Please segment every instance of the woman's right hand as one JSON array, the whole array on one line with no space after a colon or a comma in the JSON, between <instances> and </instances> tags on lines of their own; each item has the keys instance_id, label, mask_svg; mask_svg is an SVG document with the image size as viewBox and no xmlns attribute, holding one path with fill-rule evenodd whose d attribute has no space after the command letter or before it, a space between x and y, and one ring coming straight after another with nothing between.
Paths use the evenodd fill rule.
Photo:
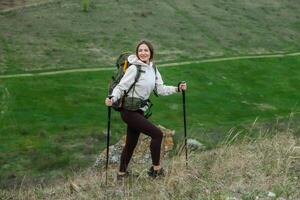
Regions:
<instances>
[{"instance_id":1,"label":"woman's right hand","mask_svg":"<svg viewBox=\"0 0 300 200\"><path fill-rule=\"evenodd\" d=\"M112 98L106 98L105 101L106 106L112 106L113 102Z\"/></svg>"}]
</instances>

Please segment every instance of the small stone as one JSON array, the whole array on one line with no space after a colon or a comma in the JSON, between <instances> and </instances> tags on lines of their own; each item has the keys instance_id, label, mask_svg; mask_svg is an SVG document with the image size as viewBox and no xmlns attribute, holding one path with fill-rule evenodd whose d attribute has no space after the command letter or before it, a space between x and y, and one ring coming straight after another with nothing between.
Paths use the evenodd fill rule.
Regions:
<instances>
[{"instance_id":1,"label":"small stone","mask_svg":"<svg viewBox=\"0 0 300 200\"><path fill-rule=\"evenodd\" d=\"M195 139L188 139L187 142L188 149L193 150L201 150L205 149L205 146L201 143Z\"/></svg>"},{"instance_id":2,"label":"small stone","mask_svg":"<svg viewBox=\"0 0 300 200\"><path fill-rule=\"evenodd\" d=\"M276 197L276 194L270 191L268 193L268 197Z\"/></svg>"},{"instance_id":3,"label":"small stone","mask_svg":"<svg viewBox=\"0 0 300 200\"><path fill-rule=\"evenodd\" d=\"M79 193L80 191L81 190L79 186L73 182L70 182L69 188L70 186L70 192L71 194L75 192Z\"/></svg>"}]
</instances>

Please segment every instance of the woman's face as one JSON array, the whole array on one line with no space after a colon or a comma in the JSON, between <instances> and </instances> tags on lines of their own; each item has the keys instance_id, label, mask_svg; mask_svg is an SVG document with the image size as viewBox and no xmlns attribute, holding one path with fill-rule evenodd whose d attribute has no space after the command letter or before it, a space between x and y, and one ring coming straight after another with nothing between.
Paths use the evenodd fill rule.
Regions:
<instances>
[{"instance_id":1,"label":"woman's face","mask_svg":"<svg viewBox=\"0 0 300 200\"><path fill-rule=\"evenodd\" d=\"M150 61L151 52L150 51L147 45L145 44L141 44L138 48L138 58L145 63L147 63L147 65Z\"/></svg>"}]
</instances>

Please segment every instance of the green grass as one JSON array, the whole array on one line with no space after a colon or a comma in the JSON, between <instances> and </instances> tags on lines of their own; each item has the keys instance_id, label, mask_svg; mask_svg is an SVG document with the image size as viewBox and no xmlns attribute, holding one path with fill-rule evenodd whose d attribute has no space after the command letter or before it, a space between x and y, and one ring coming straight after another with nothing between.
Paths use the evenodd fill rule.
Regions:
<instances>
[{"instance_id":1,"label":"green grass","mask_svg":"<svg viewBox=\"0 0 300 200\"><path fill-rule=\"evenodd\" d=\"M222 0L215 1L169 0L160 1L156 0L150 1L113 1L95 0L90 2L88 12L82 12L82 1L64 0L8 12L0 13L0 74L11 74L47 70L110 66L121 52L125 50L132 50L139 39L147 38L153 41L157 54L155 59L159 62L165 62L234 55L264 54L271 53L300 51L300 27L299 23L300 15L300 5L297 0L270 2L266 1L248 2L235 0L230 2Z\"/></svg>"},{"instance_id":2,"label":"green grass","mask_svg":"<svg viewBox=\"0 0 300 200\"><path fill-rule=\"evenodd\" d=\"M75 73L47 76L39 76L5 79L1 79L0 96L1 100L0 131L0 138L2 142L0 147L1 177L1 184L5 184L17 177L25 175L36 177L45 175L62 176L69 173L72 169L77 170L92 165L99 150L105 148L105 137L102 133L106 131L107 117L107 109L104 105L104 100L107 95L107 84L113 72L109 71ZM290 113L298 113L300 95L297 91L300 87L299 83L300 69L299 71L300 56L292 57L251 59L186 65L159 69L167 85L176 85L181 80L186 80L188 84L187 99L187 110L188 132L189 137L196 138L205 143L208 148L212 148L225 138L229 129L233 127L238 131L254 122L257 117L260 122L276 121L279 117L288 117ZM152 98L154 104L152 122L176 130L176 140L181 139L183 134L182 120L181 95L176 94L166 97ZM112 116L112 144L124 133L124 125L120 119L119 114L115 112Z\"/></svg>"}]
</instances>

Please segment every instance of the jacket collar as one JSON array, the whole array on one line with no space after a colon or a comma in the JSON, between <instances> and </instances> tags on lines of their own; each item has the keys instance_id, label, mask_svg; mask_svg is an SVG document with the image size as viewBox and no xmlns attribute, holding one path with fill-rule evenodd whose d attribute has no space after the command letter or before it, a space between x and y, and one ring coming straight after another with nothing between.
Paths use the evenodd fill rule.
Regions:
<instances>
[{"instance_id":1,"label":"jacket collar","mask_svg":"<svg viewBox=\"0 0 300 200\"><path fill-rule=\"evenodd\" d=\"M151 62L148 64L147 64L138 59L139 58L135 55L130 55L128 58L129 63L135 65L139 65L145 67L149 67L150 65L150 67L154 64Z\"/></svg>"}]
</instances>

